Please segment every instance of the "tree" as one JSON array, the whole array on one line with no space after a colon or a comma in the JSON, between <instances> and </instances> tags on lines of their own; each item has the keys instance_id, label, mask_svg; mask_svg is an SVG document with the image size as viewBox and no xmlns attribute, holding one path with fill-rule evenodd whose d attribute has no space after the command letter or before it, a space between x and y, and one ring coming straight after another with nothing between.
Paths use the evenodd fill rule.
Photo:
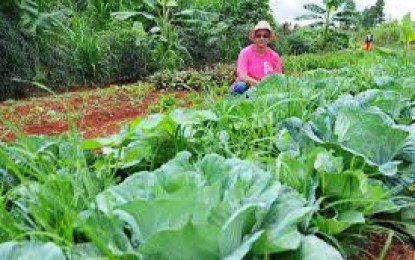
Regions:
<instances>
[{"instance_id":1,"label":"tree","mask_svg":"<svg viewBox=\"0 0 415 260\"><path fill-rule=\"evenodd\" d=\"M362 11L361 16L361 20L360 22L362 26L366 28L373 27L375 24L375 12L373 6L369 7L371 8L367 8L367 7Z\"/></svg>"},{"instance_id":2,"label":"tree","mask_svg":"<svg viewBox=\"0 0 415 260\"><path fill-rule=\"evenodd\" d=\"M384 0L377 0L374 6L374 16L375 14L374 20L375 24L379 24L385 21L384 7L385 5Z\"/></svg>"},{"instance_id":3,"label":"tree","mask_svg":"<svg viewBox=\"0 0 415 260\"><path fill-rule=\"evenodd\" d=\"M310 26L323 26L323 38L322 36L323 44L323 48L326 45L330 30L330 28L335 28L336 23L346 22L350 22L354 20L354 12L346 9L346 0L323 0L323 5L313 4L305 4L304 8L310 13L297 17L296 20L310 20L314 22Z\"/></svg>"},{"instance_id":4,"label":"tree","mask_svg":"<svg viewBox=\"0 0 415 260\"><path fill-rule=\"evenodd\" d=\"M384 0L377 0L375 4L375 5L368 7L370 8L365 8L361 14L361 23L365 28L369 28L381 23L385 21L384 6L385 5Z\"/></svg>"},{"instance_id":5,"label":"tree","mask_svg":"<svg viewBox=\"0 0 415 260\"><path fill-rule=\"evenodd\" d=\"M356 4L354 0L345 0L344 10L348 12L350 12L351 18L352 19L348 19L341 23L341 27L345 29L349 29L353 26L357 26L358 22L358 13L356 9Z\"/></svg>"},{"instance_id":6,"label":"tree","mask_svg":"<svg viewBox=\"0 0 415 260\"><path fill-rule=\"evenodd\" d=\"M345 10L351 11L355 12L356 10L356 4L354 0L346 0L345 3Z\"/></svg>"}]
</instances>

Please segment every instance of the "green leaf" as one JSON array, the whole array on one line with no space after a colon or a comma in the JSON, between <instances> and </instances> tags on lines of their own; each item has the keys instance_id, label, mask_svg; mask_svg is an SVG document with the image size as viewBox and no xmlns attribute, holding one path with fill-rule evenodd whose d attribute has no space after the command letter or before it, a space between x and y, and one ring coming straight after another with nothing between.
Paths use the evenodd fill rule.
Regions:
<instances>
[{"instance_id":1,"label":"green leaf","mask_svg":"<svg viewBox=\"0 0 415 260\"><path fill-rule=\"evenodd\" d=\"M164 230L175 229L180 228L190 221L205 223L207 222L209 207L197 200L197 190L184 189L184 191L161 199L145 200L136 200L122 205L116 208L115 213L118 215L132 227L139 242L143 243L152 236Z\"/></svg>"},{"instance_id":2,"label":"green leaf","mask_svg":"<svg viewBox=\"0 0 415 260\"><path fill-rule=\"evenodd\" d=\"M220 237L220 244L221 254L223 257L231 255L235 250L241 246L244 236L250 233L256 221L256 217L255 215L260 207L256 204L247 204L233 214L227 221L222 228L222 231ZM251 249L249 248L245 253L246 253ZM252 244L254 241L249 242Z\"/></svg>"},{"instance_id":3,"label":"green leaf","mask_svg":"<svg viewBox=\"0 0 415 260\"><path fill-rule=\"evenodd\" d=\"M154 20L155 18L153 14L145 12L135 12L129 11L131 12L114 12L110 14L116 19L123 21L136 16L142 16L149 20Z\"/></svg>"},{"instance_id":4,"label":"green leaf","mask_svg":"<svg viewBox=\"0 0 415 260\"><path fill-rule=\"evenodd\" d=\"M381 165L389 163L393 160L404 145L409 134L405 131L398 128L392 125L393 121L387 117L382 112L370 109L365 111L358 109L347 108L340 110L336 119L334 132L338 137L338 143L346 150L356 155L363 157L368 164L379 166L382 171ZM393 174L397 172L396 163L392 170L384 171L384 173Z\"/></svg>"},{"instance_id":5,"label":"green leaf","mask_svg":"<svg viewBox=\"0 0 415 260\"><path fill-rule=\"evenodd\" d=\"M139 247L139 251L143 256L144 260L156 259L159 260L169 260L173 259L178 260L215 260L220 259L220 253L218 240L221 232L220 228L215 226L210 225L196 226L189 222L189 223L178 229L165 230L157 233Z\"/></svg>"},{"instance_id":6,"label":"green leaf","mask_svg":"<svg viewBox=\"0 0 415 260\"><path fill-rule=\"evenodd\" d=\"M143 119L137 124L136 129L136 134L140 136L141 135L143 134L147 136L157 136L164 133L170 134L173 135L177 128L177 123L173 121L171 117L169 115L161 114L152 114Z\"/></svg>"},{"instance_id":7,"label":"green leaf","mask_svg":"<svg viewBox=\"0 0 415 260\"><path fill-rule=\"evenodd\" d=\"M100 252L107 254L115 254L132 253L134 250L133 244L135 243L134 239L130 240L130 236L126 234L124 227L125 227L125 223L120 218L112 214L104 215L96 210L91 211L84 211L79 214L75 224L75 228L85 234L95 247L86 245L82 248L75 248L75 254L83 254L94 255Z\"/></svg>"},{"instance_id":8,"label":"green leaf","mask_svg":"<svg viewBox=\"0 0 415 260\"><path fill-rule=\"evenodd\" d=\"M305 135L303 131L304 124L302 120L296 117L292 117L284 120L278 123L278 132L276 138L276 145L279 151L283 152L287 152L294 156L300 156L301 150L309 145L309 140Z\"/></svg>"},{"instance_id":9,"label":"green leaf","mask_svg":"<svg viewBox=\"0 0 415 260\"><path fill-rule=\"evenodd\" d=\"M176 7L178 6L178 2L175 0L166 0L166 6L169 7Z\"/></svg>"},{"instance_id":10,"label":"green leaf","mask_svg":"<svg viewBox=\"0 0 415 260\"><path fill-rule=\"evenodd\" d=\"M98 248L92 243L78 243L71 247L68 251L68 258L71 260L102 260L106 256L100 252Z\"/></svg>"},{"instance_id":11,"label":"green leaf","mask_svg":"<svg viewBox=\"0 0 415 260\"><path fill-rule=\"evenodd\" d=\"M339 173L343 171L343 158L341 157L337 157L333 156L333 151L330 152L325 151L318 153L318 154L314 163L314 167L318 172L335 173Z\"/></svg>"},{"instance_id":12,"label":"green leaf","mask_svg":"<svg viewBox=\"0 0 415 260\"><path fill-rule=\"evenodd\" d=\"M250 236L242 243L240 247L233 251L232 254L225 257L224 260L242 260L251 249L254 243L260 238L263 233L263 231L262 230L255 233Z\"/></svg>"},{"instance_id":13,"label":"green leaf","mask_svg":"<svg viewBox=\"0 0 415 260\"><path fill-rule=\"evenodd\" d=\"M230 169L230 165L226 163L226 159L223 157L216 154L208 154L203 157L203 159L198 161L195 166L201 173L206 179L209 184L212 184L216 182L220 182L222 183L225 179L229 177Z\"/></svg>"},{"instance_id":14,"label":"green leaf","mask_svg":"<svg viewBox=\"0 0 415 260\"><path fill-rule=\"evenodd\" d=\"M109 188L96 196L96 204L100 210L107 213L115 206L119 205L139 199L146 199L166 196L170 192L176 191L188 187L189 184L200 185L203 179L192 172L193 168L189 161L191 154L188 152L181 152L176 155L176 157L160 167L160 168L153 172L139 172L134 174L126 179L120 184Z\"/></svg>"},{"instance_id":15,"label":"green leaf","mask_svg":"<svg viewBox=\"0 0 415 260\"><path fill-rule=\"evenodd\" d=\"M121 184L111 187L96 196L96 205L99 210L105 213L109 213L116 205L121 205L137 199L148 198L159 196L166 193L159 182L157 176L148 172L141 172L133 175L124 180Z\"/></svg>"},{"instance_id":16,"label":"green leaf","mask_svg":"<svg viewBox=\"0 0 415 260\"><path fill-rule=\"evenodd\" d=\"M194 187L198 187L202 186L204 182L204 178L199 173L194 170L194 166L189 162L191 155L189 152L181 152L177 154L176 153L176 157L167 163L163 165L153 173L159 179L159 183L162 185L163 189L170 193L177 191L183 188Z\"/></svg>"},{"instance_id":17,"label":"green leaf","mask_svg":"<svg viewBox=\"0 0 415 260\"><path fill-rule=\"evenodd\" d=\"M345 230L353 225L357 224L361 224L365 223L365 219L362 213L357 211L345 211L339 213L338 216L331 218L325 218L321 216L314 218L312 222L324 233L330 235L334 235L339 234Z\"/></svg>"},{"instance_id":18,"label":"green leaf","mask_svg":"<svg viewBox=\"0 0 415 260\"><path fill-rule=\"evenodd\" d=\"M360 93L355 98L364 104L371 106L375 106L380 108L384 112L390 115L392 118L397 119L399 118L402 110L409 106L410 99L403 94L396 91L382 90L373 89Z\"/></svg>"},{"instance_id":19,"label":"green leaf","mask_svg":"<svg viewBox=\"0 0 415 260\"><path fill-rule=\"evenodd\" d=\"M0 259L15 260L31 260L35 259L50 260L65 260L65 257L61 249L53 243L49 242L45 243L37 242L7 242L0 244Z\"/></svg>"},{"instance_id":20,"label":"green leaf","mask_svg":"<svg viewBox=\"0 0 415 260\"><path fill-rule=\"evenodd\" d=\"M174 110L170 113L170 117L171 117L173 121L179 125L191 125L200 124L206 121L218 121L217 117L212 111L208 110L203 110L183 109L179 108Z\"/></svg>"},{"instance_id":21,"label":"green leaf","mask_svg":"<svg viewBox=\"0 0 415 260\"><path fill-rule=\"evenodd\" d=\"M336 249L319 238L313 235L309 235L307 236L303 236L301 240L301 245L299 249L292 253L287 253L283 255L277 257L278 259L287 260L319 260L323 259L332 260L344 260L340 253Z\"/></svg>"},{"instance_id":22,"label":"green leaf","mask_svg":"<svg viewBox=\"0 0 415 260\"><path fill-rule=\"evenodd\" d=\"M274 203L267 213L263 223L264 233L254 246L254 251L257 253L265 254L281 252L289 250L294 250L300 246L301 236L300 232L298 230L298 224L307 219L314 209L311 207L304 207L305 202L298 193L287 189Z\"/></svg>"},{"instance_id":23,"label":"green leaf","mask_svg":"<svg viewBox=\"0 0 415 260\"><path fill-rule=\"evenodd\" d=\"M367 179L369 178L365 175L363 171L357 170L359 171L347 171L339 173L329 174L323 174L321 181L321 187L324 195L334 196L339 199L355 199L364 198L364 194L366 194L368 187Z\"/></svg>"},{"instance_id":24,"label":"green leaf","mask_svg":"<svg viewBox=\"0 0 415 260\"><path fill-rule=\"evenodd\" d=\"M343 210L357 210L363 212L364 215L371 215L375 213L396 211L396 206L391 199L391 192L382 182L370 179L367 176L364 172L360 170L349 171L333 174L324 174L321 179L321 183L322 195L331 197L338 202L345 201L336 207Z\"/></svg>"},{"instance_id":25,"label":"green leaf","mask_svg":"<svg viewBox=\"0 0 415 260\"><path fill-rule=\"evenodd\" d=\"M314 176L313 165L308 162L306 157L296 158L286 153L279 153L277 160L277 173L281 182L297 190L297 191L305 196L307 193L308 188L308 184L313 180Z\"/></svg>"}]
</instances>

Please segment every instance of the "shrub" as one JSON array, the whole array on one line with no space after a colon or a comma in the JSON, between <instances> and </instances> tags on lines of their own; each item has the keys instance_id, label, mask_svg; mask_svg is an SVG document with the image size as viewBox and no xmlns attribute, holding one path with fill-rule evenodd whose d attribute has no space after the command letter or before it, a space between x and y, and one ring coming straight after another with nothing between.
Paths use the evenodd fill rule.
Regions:
<instances>
[{"instance_id":1,"label":"shrub","mask_svg":"<svg viewBox=\"0 0 415 260\"><path fill-rule=\"evenodd\" d=\"M106 39L109 45L108 54L111 58L110 62L111 76L112 80L133 80L145 77L150 73L155 72L152 70L151 57L151 51L148 45L143 42L139 44L136 40L136 35L131 26L125 23L118 23L112 25L108 31L106 31Z\"/></svg>"},{"instance_id":2,"label":"shrub","mask_svg":"<svg viewBox=\"0 0 415 260\"><path fill-rule=\"evenodd\" d=\"M155 85L157 89L174 90L185 90L183 89L192 90L202 90L205 86L209 86L215 84L210 76L193 69L189 69L191 70L177 71L164 70L154 74L149 77L150 82Z\"/></svg>"},{"instance_id":3,"label":"shrub","mask_svg":"<svg viewBox=\"0 0 415 260\"><path fill-rule=\"evenodd\" d=\"M108 29L99 32L90 29L84 21L76 21L72 28L68 30L64 36L57 37L56 34L46 33L39 37L40 61L38 80L52 88L57 88L61 86L92 84L102 85L115 81L130 81L145 77L149 72L150 49L145 44L141 45L137 45L134 33L129 25L113 24Z\"/></svg>"},{"instance_id":4,"label":"shrub","mask_svg":"<svg viewBox=\"0 0 415 260\"><path fill-rule=\"evenodd\" d=\"M33 38L19 29L18 25L4 16L0 12L0 92L0 100L4 100L8 98L17 98L26 95L26 88L29 84L16 81L13 79L30 80L35 76L35 66L37 54L37 50L35 46Z\"/></svg>"},{"instance_id":5,"label":"shrub","mask_svg":"<svg viewBox=\"0 0 415 260\"><path fill-rule=\"evenodd\" d=\"M221 86L226 85L230 85L235 79L235 71L236 67L234 64L218 63L213 66L207 66L201 71L206 74L210 76L216 85Z\"/></svg>"},{"instance_id":6,"label":"shrub","mask_svg":"<svg viewBox=\"0 0 415 260\"><path fill-rule=\"evenodd\" d=\"M333 51L349 48L349 37L347 34L339 32L333 32L329 34L327 39L326 50Z\"/></svg>"},{"instance_id":7,"label":"shrub","mask_svg":"<svg viewBox=\"0 0 415 260\"><path fill-rule=\"evenodd\" d=\"M204 88L217 87L226 85L230 85L234 80L234 74L235 66L232 64L218 63L212 66L206 66L198 70L194 69L191 69L179 71L175 71L165 70L154 74L148 77L151 83L153 83L158 89L175 90L189 89L194 90L203 90Z\"/></svg>"},{"instance_id":8,"label":"shrub","mask_svg":"<svg viewBox=\"0 0 415 260\"><path fill-rule=\"evenodd\" d=\"M61 86L69 86L79 84L83 82L81 73L78 66L76 57L71 53L67 42L65 42L63 37L57 35L52 33L44 32L37 38L37 42L39 50L39 63L37 67L37 75L35 80L44 84L52 89L57 89Z\"/></svg>"},{"instance_id":9,"label":"shrub","mask_svg":"<svg viewBox=\"0 0 415 260\"><path fill-rule=\"evenodd\" d=\"M359 56L352 52L348 51L342 51L342 52L318 54L305 54L297 56L287 56L283 57L283 61L284 69L285 73L297 73L301 72L320 68L329 69L337 69L354 65L359 62Z\"/></svg>"},{"instance_id":10,"label":"shrub","mask_svg":"<svg viewBox=\"0 0 415 260\"><path fill-rule=\"evenodd\" d=\"M286 35L280 35L280 39L276 42L275 47L281 54L297 55L305 53L313 53L321 51L332 51L344 49L348 48L349 44L349 38L347 34L339 32L331 32L328 37L324 49L321 41L321 33L318 29L305 27L296 30L290 34Z\"/></svg>"}]
</instances>

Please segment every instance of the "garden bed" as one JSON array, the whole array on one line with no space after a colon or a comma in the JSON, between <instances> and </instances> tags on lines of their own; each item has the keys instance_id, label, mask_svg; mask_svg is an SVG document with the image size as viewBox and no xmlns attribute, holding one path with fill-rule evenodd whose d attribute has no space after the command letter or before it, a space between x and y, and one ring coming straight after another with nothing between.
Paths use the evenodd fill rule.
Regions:
<instances>
[{"instance_id":1,"label":"garden bed","mask_svg":"<svg viewBox=\"0 0 415 260\"><path fill-rule=\"evenodd\" d=\"M4 118L27 134L32 135L56 135L68 131L70 127L68 122L74 122L81 134L86 139L110 135L118 132L120 125L136 117L145 115L158 109L163 110L161 104L169 102L171 98L181 101L173 104L184 106L191 105L189 100L187 91L164 91L156 90L148 85L132 85L130 86L115 86L105 89L99 89L88 91L81 91L64 94L56 97L46 97L4 102L0 104L0 113ZM414 246L403 242L394 238L384 255L383 259L392 260L397 259L414 260L415 250ZM381 236L369 237L369 242L363 246L367 252L360 256L351 259L358 260L367 260L377 259L382 255L382 251L386 242L386 238ZM16 137L3 121L0 125L0 135L3 140L12 140Z\"/></svg>"},{"instance_id":2,"label":"garden bed","mask_svg":"<svg viewBox=\"0 0 415 260\"><path fill-rule=\"evenodd\" d=\"M16 101L8 101L0 103L0 112L3 119L0 125L0 140L13 140L17 135L6 125L10 123L26 134L31 135L56 135L69 130L72 121L84 138L93 138L106 136L118 132L121 124L139 116L147 114L151 105L157 102L161 94L165 95L167 94L182 99L187 95L187 91L169 91L163 92L159 90L155 90L152 85L142 85L114 86L104 89L72 92L53 97L53 96L37 98L32 98Z\"/></svg>"}]
</instances>

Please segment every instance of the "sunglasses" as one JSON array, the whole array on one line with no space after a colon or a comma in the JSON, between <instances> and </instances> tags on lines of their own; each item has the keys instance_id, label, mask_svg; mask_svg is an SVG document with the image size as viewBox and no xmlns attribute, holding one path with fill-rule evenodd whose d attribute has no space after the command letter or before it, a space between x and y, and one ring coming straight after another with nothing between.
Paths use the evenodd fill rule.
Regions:
<instances>
[{"instance_id":1,"label":"sunglasses","mask_svg":"<svg viewBox=\"0 0 415 260\"><path fill-rule=\"evenodd\" d=\"M260 39L258 38L269 39L270 38L270 34L255 34L255 38L257 38Z\"/></svg>"}]
</instances>

